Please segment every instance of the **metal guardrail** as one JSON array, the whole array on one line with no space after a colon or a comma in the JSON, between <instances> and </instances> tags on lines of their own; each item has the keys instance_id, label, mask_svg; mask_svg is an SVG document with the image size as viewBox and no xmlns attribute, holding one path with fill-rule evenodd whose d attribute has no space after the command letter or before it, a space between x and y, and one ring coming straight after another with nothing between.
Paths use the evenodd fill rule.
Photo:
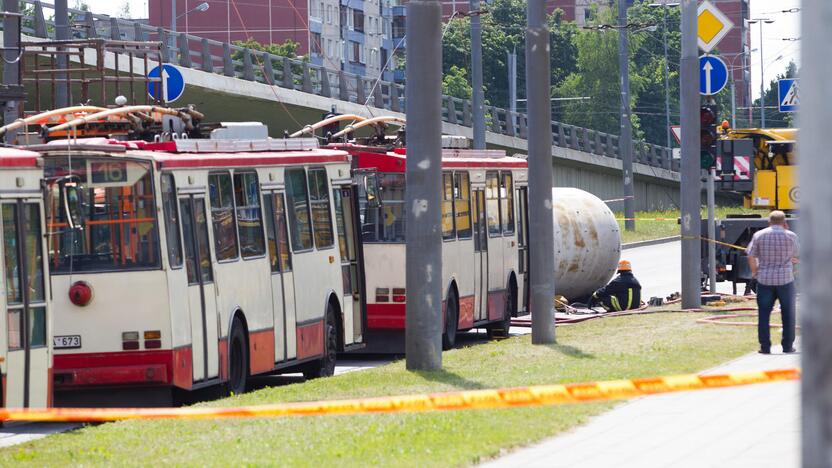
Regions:
<instances>
[{"instance_id":1,"label":"metal guardrail","mask_svg":"<svg viewBox=\"0 0 832 468\"><path fill-rule=\"evenodd\" d=\"M300 91L349 102L364 104L397 112L406 112L404 85L372 79L338 70L331 69L304 61L253 50L232 44L156 27L133 20L121 19L70 8L70 29L74 39L104 38L117 40L156 41L169 45L162 48L162 60L180 66ZM596 155L619 159L618 136L552 121L553 146L569 148ZM492 106L486 106L486 118L487 130L498 134L526 139L527 115ZM24 34L41 38L54 39L54 22L45 16L44 9L54 9L53 5L37 0L22 0L24 5L22 30ZM675 171L679 171L679 162L673 160L670 148L639 141L634 143L634 162ZM443 96L443 120L448 123L472 127L472 101Z\"/></svg>"}]
</instances>

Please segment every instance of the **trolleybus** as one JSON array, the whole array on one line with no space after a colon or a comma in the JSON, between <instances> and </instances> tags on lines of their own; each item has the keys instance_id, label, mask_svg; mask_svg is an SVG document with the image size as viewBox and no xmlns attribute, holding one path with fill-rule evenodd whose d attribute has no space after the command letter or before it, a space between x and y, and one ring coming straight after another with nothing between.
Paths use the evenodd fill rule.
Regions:
<instances>
[{"instance_id":1,"label":"trolleybus","mask_svg":"<svg viewBox=\"0 0 832 468\"><path fill-rule=\"evenodd\" d=\"M139 390L146 403L166 403L177 393L223 383L232 393L244 392L249 375L301 371L308 377L333 375L336 353L362 346L366 324L359 237L357 233L357 191L351 180L349 155L342 151L318 148L316 141L268 139L266 127L256 124L222 125L209 131L184 130L182 138L156 137L154 141L97 138L56 140L36 148L43 154L46 176L65 180L46 194L46 217L50 228L48 256L55 305L54 378L59 404L83 404L76 395L105 394L95 404L124 404L115 397L121 393L134 405L136 392L114 392L114 389ZM94 115L84 122L95 126Z\"/></svg>"},{"instance_id":2,"label":"trolleybus","mask_svg":"<svg viewBox=\"0 0 832 468\"><path fill-rule=\"evenodd\" d=\"M43 407L51 404L52 378L52 363L50 334L51 312L49 284L45 275L46 270L41 181L43 176L41 161L37 153L22 150L1 148L0 153L0 252L2 256L3 293L2 300L4 317L0 322L0 373L2 377L2 407Z\"/></svg>"},{"instance_id":3,"label":"trolleybus","mask_svg":"<svg viewBox=\"0 0 832 468\"><path fill-rule=\"evenodd\" d=\"M442 160L442 214L443 348L454 347L457 333L475 328L485 328L490 336L507 335L512 317L528 307L527 163L525 159L506 156L505 152L496 150L468 150L465 138L444 136ZM330 130L328 147L347 151L352 155L353 173L360 190L360 222L367 291L368 350L400 352L403 348L406 304L405 271L405 188L406 148L402 145L404 133L392 138L379 133L375 137L337 142L338 138L361 127L391 121L402 123L399 119L383 117L365 120L357 116L336 116L302 130L301 134L345 120L359 122L341 131Z\"/></svg>"}]
</instances>

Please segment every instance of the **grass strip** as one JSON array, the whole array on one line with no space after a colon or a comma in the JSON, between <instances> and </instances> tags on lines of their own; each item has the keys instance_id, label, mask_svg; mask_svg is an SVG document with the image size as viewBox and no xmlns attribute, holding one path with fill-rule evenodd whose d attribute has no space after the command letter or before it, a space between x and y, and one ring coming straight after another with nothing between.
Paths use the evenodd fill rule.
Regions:
<instances>
[{"instance_id":1,"label":"grass strip","mask_svg":"<svg viewBox=\"0 0 832 468\"><path fill-rule=\"evenodd\" d=\"M618 221L621 234L621 243L627 243L680 235L680 228L676 220L680 215L679 210L660 210L658 211L642 211L636 212L635 231L625 231L623 219ZM759 214L766 217L769 212L762 210L755 210L733 206L719 206L715 210L716 218L724 218L729 214ZM707 219L707 210L703 208L701 215L703 219ZM624 217L623 212L616 211L615 216L620 219ZM656 218L669 218L669 220L653 220Z\"/></svg>"},{"instance_id":2,"label":"grass strip","mask_svg":"<svg viewBox=\"0 0 832 468\"><path fill-rule=\"evenodd\" d=\"M509 448L526 445L581 424L616 404L608 402L570 406L428 413L215 421L130 421L93 426L0 450L0 465L30 466L73 465L208 465L356 466L379 465L388 466L469 465L498 455ZM443 357L443 370L436 372L407 372L402 361L377 368L313 381L265 389L208 403L214 407L389 395L553 383L579 382L694 372L705 369L757 349L754 327L726 327L695 324L701 314L673 313L602 319L558 329L558 345L531 347L529 335L446 352Z\"/></svg>"}]
</instances>

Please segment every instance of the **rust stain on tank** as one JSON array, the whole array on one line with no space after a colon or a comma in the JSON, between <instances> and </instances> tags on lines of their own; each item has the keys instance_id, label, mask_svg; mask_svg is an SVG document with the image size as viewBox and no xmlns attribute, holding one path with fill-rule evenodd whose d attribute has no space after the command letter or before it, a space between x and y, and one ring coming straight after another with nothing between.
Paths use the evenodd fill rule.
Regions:
<instances>
[{"instance_id":1,"label":"rust stain on tank","mask_svg":"<svg viewBox=\"0 0 832 468\"><path fill-rule=\"evenodd\" d=\"M579 269L579 263L576 261L569 265L568 272L577 272Z\"/></svg>"},{"instance_id":2,"label":"rust stain on tank","mask_svg":"<svg viewBox=\"0 0 832 468\"><path fill-rule=\"evenodd\" d=\"M575 234L575 240L574 242L576 247L583 248L587 246L580 232L579 227L574 219L570 217L569 222Z\"/></svg>"}]
</instances>

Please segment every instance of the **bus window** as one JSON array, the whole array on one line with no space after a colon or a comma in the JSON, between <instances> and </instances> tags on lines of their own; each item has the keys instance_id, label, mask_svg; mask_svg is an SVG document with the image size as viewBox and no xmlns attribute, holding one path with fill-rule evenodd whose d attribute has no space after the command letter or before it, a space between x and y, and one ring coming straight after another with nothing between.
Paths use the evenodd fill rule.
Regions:
<instances>
[{"instance_id":1,"label":"bus window","mask_svg":"<svg viewBox=\"0 0 832 468\"><path fill-rule=\"evenodd\" d=\"M500 214L499 211L500 207L499 182L497 173L493 172L486 173L486 208L485 213L487 218L488 232L490 236L501 234Z\"/></svg>"},{"instance_id":2,"label":"bus window","mask_svg":"<svg viewBox=\"0 0 832 468\"><path fill-rule=\"evenodd\" d=\"M270 259L271 272L291 271L292 267L289 252L288 238L285 219L285 209L282 195L273 193L264 195L264 208L266 213L266 226Z\"/></svg>"},{"instance_id":3,"label":"bus window","mask_svg":"<svg viewBox=\"0 0 832 468\"><path fill-rule=\"evenodd\" d=\"M192 204L189 199L180 199L180 210L182 218L182 228L185 240L185 248L186 268L189 284L195 284L199 283L197 275L196 262L199 262L200 270L202 274L202 283L208 283L212 281L212 265L210 257L204 202L204 198L194 198Z\"/></svg>"},{"instance_id":4,"label":"bus window","mask_svg":"<svg viewBox=\"0 0 832 468\"><path fill-rule=\"evenodd\" d=\"M46 345L46 316L44 288L43 254L41 245L40 213L38 204L32 203L2 204L3 241L7 306L7 341L9 349L19 349L25 346L37 347ZM23 333L28 334L25 341ZM25 322L23 314L27 314ZM23 257L18 256L22 251Z\"/></svg>"},{"instance_id":5,"label":"bus window","mask_svg":"<svg viewBox=\"0 0 832 468\"><path fill-rule=\"evenodd\" d=\"M443 240L455 239L454 224L454 216L453 207L454 201L453 178L452 173L442 173L442 190L443 190L441 210L441 221Z\"/></svg>"},{"instance_id":6,"label":"bus window","mask_svg":"<svg viewBox=\"0 0 832 468\"><path fill-rule=\"evenodd\" d=\"M265 255L265 248L263 236L259 193L257 177L256 173L242 172L243 173L234 172L234 186L236 210L241 252L244 258L259 257Z\"/></svg>"},{"instance_id":7,"label":"bus window","mask_svg":"<svg viewBox=\"0 0 832 468\"><path fill-rule=\"evenodd\" d=\"M328 184L326 170L322 168L308 170L308 178L312 221L314 232L315 245L318 249L333 247L334 241L332 223L330 210Z\"/></svg>"},{"instance_id":8,"label":"bus window","mask_svg":"<svg viewBox=\"0 0 832 468\"><path fill-rule=\"evenodd\" d=\"M67 156L45 157L44 170L46 179L72 176L73 194L78 197L68 202L76 206L69 210L78 214L78 229L72 229L65 215L63 194L69 192L60 190L59 184L53 184L46 196L47 219L49 230L49 258L52 273L87 272L160 268L155 201L150 163L141 161L74 155L71 159Z\"/></svg>"},{"instance_id":9,"label":"bus window","mask_svg":"<svg viewBox=\"0 0 832 468\"><path fill-rule=\"evenodd\" d=\"M376 175L382 204L371 203L366 190L360 189L360 213L362 237L363 242L376 243L381 242L400 243L405 241L405 216L404 209L405 175L400 173L384 173Z\"/></svg>"},{"instance_id":10,"label":"bus window","mask_svg":"<svg viewBox=\"0 0 832 468\"><path fill-rule=\"evenodd\" d=\"M209 174L209 187L211 214L217 260L222 261L237 259L237 235L235 225L235 219L233 207L233 191L231 175L227 172Z\"/></svg>"},{"instance_id":11,"label":"bus window","mask_svg":"<svg viewBox=\"0 0 832 468\"><path fill-rule=\"evenodd\" d=\"M312 249L312 241L312 234L308 202L308 197L305 171L302 169L293 169L285 171L286 198L289 208L287 211L291 238L292 248L295 252Z\"/></svg>"},{"instance_id":12,"label":"bus window","mask_svg":"<svg viewBox=\"0 0 832 468\"><path fill-rule=\"evenodd\" d=\"M455 189L454 192L454 209L456 216L456 226L458 238L463 239L471 238L472 234L471 224L470 201L470 192L469 177L468 173L458 172L454 174Z\"/></svg>"},{"instance_id":13,"label":"bus window","mask_svg":"<svg viewBox=\"0 0 832 468\"><path fill-rule=\"evenodd\" d=\"M513 234L515 229L513 185L512 173L502 173L500 192L500 199L502 226L502 230L504 234Z\"/></svg>"},{"instance_id":14,"label":"bus window","mask_svg":"<svg viewBox=\"0 0 832 468\"><path fill-rule=\"evenodd\" d=\"M176 199L176 193L174 181L172 174L167 173L161 175L160 180L161 184L162 202L164 215L167 247L169 262L171 268L180 268L182 265L182 257L178 213Z\"/></svg>"}]
</instances>

